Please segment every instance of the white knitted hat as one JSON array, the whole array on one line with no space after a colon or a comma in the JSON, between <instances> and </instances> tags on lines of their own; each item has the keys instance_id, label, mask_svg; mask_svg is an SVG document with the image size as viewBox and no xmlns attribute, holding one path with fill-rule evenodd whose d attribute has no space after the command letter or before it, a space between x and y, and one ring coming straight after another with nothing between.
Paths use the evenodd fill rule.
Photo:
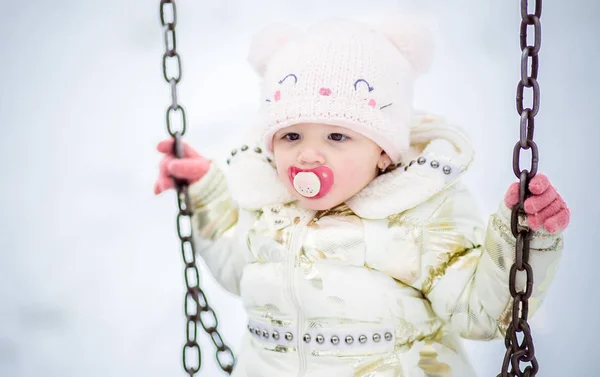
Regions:
<instances>
[{"instance_id":1,"label":"white knitted hat","mask_svg":"<svg viewBox=\"0 0 600 377\"><path fill-rule=\"evenodd\" d=\"M259 113L259 127L265 149L272 154L272 139L275 132L290 125L301 123L321 123L346 127L367 137L376 143L397 163L409 144L409 125L413 112L413 83L416 76L428 69L432 54L432 43L429 33L422 25L396 18L373 28L363 23L341 20L331 20L319 23L303 33L283 24L274 24L261 31L254 38L248 59L262 79L262 104Z\"/></svg>"}]
</instances>

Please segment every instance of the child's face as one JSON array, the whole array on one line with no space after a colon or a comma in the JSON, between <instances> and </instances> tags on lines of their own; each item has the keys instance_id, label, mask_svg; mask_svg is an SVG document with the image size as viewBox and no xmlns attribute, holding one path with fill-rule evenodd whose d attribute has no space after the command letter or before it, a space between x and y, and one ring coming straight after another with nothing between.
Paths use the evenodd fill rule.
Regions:
<instances>
[{"instance_id":1,"label":"child's face","mask_svg":"<svg viewBox=\"0 0 600 377\"><path fill-rule=\"evenodd\" d=\"M296 197L304 208L315 210L323 210L331 208L346 201L368 185L377 175L379 169L390 164L391 160L379 146L366 137L342 127L320 124L304 123L291 126L278 131L273 137L273 149L278 175L290 193ZM333 186L321 197L317 196L312 198L305 197L297 192L290 176L291 167L307 170L322 167L329 168L333 174Z\"/></svg>"}]
</instances>

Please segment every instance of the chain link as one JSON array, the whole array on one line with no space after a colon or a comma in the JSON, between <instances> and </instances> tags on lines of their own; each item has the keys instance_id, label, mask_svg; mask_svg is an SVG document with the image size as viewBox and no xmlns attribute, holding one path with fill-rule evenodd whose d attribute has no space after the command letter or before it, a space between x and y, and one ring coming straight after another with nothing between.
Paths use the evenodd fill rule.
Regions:
<instances>
[{"instance_id":1,"label":"chain link","mask_svg":"<svg viewBox=\"0 0 600 377\"><path fill-rule=\"evenodd\" d=\"M223 341L218 329L218 321L215 311L211 308L203 291L200 287L200 276L196 261L191 218L192 214L191 202L186 182L176 180L178 211L176 224L178 236L181 242L181 251L185 266L184 273L186 288L184 307L186 319L186 340L182 350L183 365L185 372L192 377L200 370L202 363L202 353L197 340L198 330L197 326L198 321L210 336L216 348L216 360L222 370L228 374L232 372L235 362L235 358L231 350ZM184 110L177 100L177 85L180 81L182 76L181 59L176 49L176 36L175 27L177 23L176 5L174 0L160 0L160 18L164 31L165 52L162 59L163 67L163 75L171 90L171 104L166 111L166 119L167 131L174 139L174 153L177 158L184 157L182 137L186 132L186 115ZM174 113L179 113L179 120L178 125L173 123L171 118ZM169 62L174 62L174 69L169 68ZM167 14L171 13L171 20L167 21Z\"/></svg>"},{"instance_id":2,"label":"chain link","mask_svg":"<svg viewBox=\"0 0 600 377\"><path fill-rule=\"evenodd\" d=\"M539 157L537 144L533 141L534 129L534 118L540 110L540 88L537 80L539 65L539 59L538 54L541 47L541 26L542 0L535 0L534 14L529 13L529 0L521 0L521 16L522 20L520 28L521 66L521 80L517 83L516 105L517 111L520 116L520 137L513 150L513 171L520 183L519 202L512 208L511 221L511 231L516 240L515 253L515 262L511 267L509 277L509 290L513 299L512 318L507 330L505 340L506 352L499 377L533 377L537 374L539 367L535 354L531 329L527 321L529 309L528 301L533 291L533 270L529 262L530 242L532 235L532 230L528 227L520 224L519 219L525 215L524 208L525 199L531 194L528 188L530 180L537 174ZM531 161L529 169L521 169L520 163L521 153L526 150L531 150ZM524 102L524 94L525 88L532 88L531 107L525 107ZM520 272L525 274L525 290L517 290L517 277ZM528 45L528 32L529 26L533 26L534 34L533 38L534 44Z\"/></svg>"}]
</instances>

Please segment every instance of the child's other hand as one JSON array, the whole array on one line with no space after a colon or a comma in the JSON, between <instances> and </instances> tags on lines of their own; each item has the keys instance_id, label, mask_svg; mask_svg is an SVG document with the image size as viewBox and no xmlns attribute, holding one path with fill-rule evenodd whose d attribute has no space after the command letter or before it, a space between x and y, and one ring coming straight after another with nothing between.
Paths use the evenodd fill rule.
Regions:
<instances>
[{"instance_id":1,"label":"child's other hand","mask_svg":"<svg viewBox=\"0 0 600 377\"><path fill-rule=\"evenodd\" d=\"M528 223L532 230L536 230L544 227L549 233L555 233L564 230L568 225L570 221L570 211L565 202L561 197L545 175L541 174L537 174L529 183L529 189L533 195L524 201L524 207ZM519 182L515 182L509 188L505 196L504 200L507 207L511 208L519 202Z\"/></svg>"},{"instance_id":2,"label":"child's other hand","mask_svg":"<svg viewBox=\"0 0 600 377\"><path fill-rule=\"evenodd\" d=\"M203 157L195 150L187 144L183 143L184 158L179 159L174 156L173 151L174 139L168 139L160 142L157 146L158 151L165 154L159 165L159 176L154 186L154 193L158 195L164 191L175 187L173 178L184 180L189 184L194 183L201 179L206 173L210 166L210 161Z\"/></svg>"}]
</instances>

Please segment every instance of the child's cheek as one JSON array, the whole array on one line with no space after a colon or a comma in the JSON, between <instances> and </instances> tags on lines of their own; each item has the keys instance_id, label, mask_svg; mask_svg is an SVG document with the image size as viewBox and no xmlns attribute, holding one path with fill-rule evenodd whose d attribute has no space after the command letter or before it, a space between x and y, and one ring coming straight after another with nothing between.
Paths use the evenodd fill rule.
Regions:
<instances>
[{"instance_id":1,"label":"child's cheek","mask_svg":"<svg viewBox=\"0 0 600 377\"><path fill-rule=\"evenodd\" d=\"M346 161L342 161L337 167L334 172L334 185L345 185L349 183L352 179L353 169L351 168L352 164L351 159Z\"/></svg>"},{"instance_id":2,"label":"child's cheek","mask_svg":"<svg viewBox=\"0 0 600 377\"><path fill-rule=\"evenodd\" d=\"M288 169L290 165L291 164L288 164L283 153L279 153L275 152L273 157L273 161L275 165L279 179L286 184L290 183L288 177Z\"/></svg>"}]
</instances>

